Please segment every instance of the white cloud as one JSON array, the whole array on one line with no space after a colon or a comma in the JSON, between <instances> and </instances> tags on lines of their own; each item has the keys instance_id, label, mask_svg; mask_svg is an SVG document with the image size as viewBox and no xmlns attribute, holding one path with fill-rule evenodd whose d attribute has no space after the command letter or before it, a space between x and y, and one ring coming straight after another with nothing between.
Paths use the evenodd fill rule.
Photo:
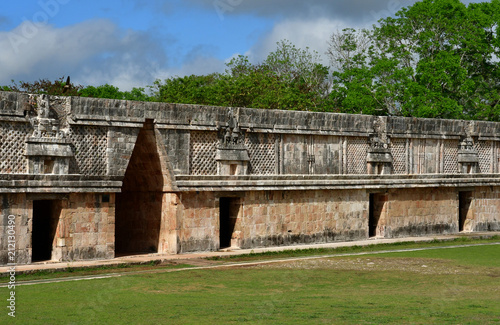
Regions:
<instances>
[{"instance_id":1,"label":"white cloud","mask_svg":"<svg viewBox=\"0 0 500 325\"><path fill-rule=\"evenodd\" d=\"M97 53L103 48L109 49L113 47L112 41L115 30L113 25L105 21L95 21L77 25L62 29L55 29L48 25L36 25L31 22L26 21L10 32L0 32L0 45L3 50L0 53L0 68L4 72L1 78L12 77L19 75L27 75L35 69L45 72L52 70L62 70L58 67L64 68L71 66Z\"/></svg>"},{"instance_id":2,"label":"white cloud","mask_svg":"<svg viewBox=\"0 0 500 325\"><path fill-rule=\"evenodd\" d=\"M109 83L124 89L129 89L133 86L141 86L152 83L156 73L167 65L167 58L164 49L158 40L144 32L120 30L115 24L106 20L94 20L63 28L55 28L49 25L35 25L29 21L24 22L12 31L0 33L0 66L0 85L9 84L11 79L18 81L32 81L45 78L53 80L63 76L71 75L72 81L76 83L97 85Z\"/></svg>"},{"instance_id":3,"label":"white cloud","mask_svg":"<svg viewBox=\"0 0 500 325\"><path fill-rule=\"evenodd\" d=\"M98 86L107 83L118 87L122 90L129 90L133 87L144 87L153 83L157 79L194 74L200 75L224 71L224 61L214 57L216 49L209 46L194 46L190 53L179 60L177 66L171 68L166 52L177 53L175 39L155 39L155 32L124 31L108 20L94 20L62 28L55 28L49 25L35 25L30 22L25 22L10 32L0 32L0 71L0 85L9 85L11 80L29 82L41 79L53 80L70 75L73 83L77 84ZM164 43L170 44L168 49Z\"/></svg>"},{"instance_id":4,"label":"white cloud","mask_svg":"<svg viewBox=\"0 0 500 325\"><path fill-rule=\"evenodd\" d=\"M412 6L417 0L376 0L372 1L360 0L323 1L305 2L297 0L290 1L280 0L276 1L272 4L266 4L261 0L252 1L242 1L240 6L229 13L238 14L237 10L258 13L264 15L276 14L282 12L288 13L288 18L278 21L270 32L263 37L250 49L245 54L255 63L263 61L269 53L276 50L276 43L281 40L286 39L290 41L299 48L303 49L307 47L318 52L322 57L324 65L329 65L328 57L324 54L328 47L328 40L333 32L347 28L353 28L357 29L370 28L381 18L392 16L403 7ZM465 0L466 4L481 0ZM193 2L204 2L204 0L189 0ZM281 1L283 6L278 6Z\"/></svg>"},{"instance_id":5,"label":"white cloud","mask_svg":"<svg viewBox=\"0 0 500 325\"><path fill-rule=\"evenodd\" d=\"M315 50L322 56L324 65L328 65L329 63L325 53L328 47L327 43L331 34L336 30L340 30L347 27L347 24L339 20L323 18L322 19L308 20L302 19L286 20L276 25L271 32L267 35L246 53L253 62L260 62L264 60L269 53L276 50L276 43L281 40L286 39L290 41L299 48L304 49L308 46L310 50Z\"/></svg>"},{"instance_id":6,"label":"white cloud","mask_svg":"<svg viewBox=\"0 0 500 325\"><path fill-rule=\"evenodd\" d=\"M387 11L391 16L397 11L402 8L413 4L417 0L316 0L312 1L294 0L275 0L271 1L267 0L187 0L187 3L203 7L210 10L215 10L219 7L219 11L225 15L229 15L252 14L262 16L282 17L284 16L293 19L301 18L314 19L322 18L341 19L357 24L364 24L367 19L372 20L372 16L384 15Z\"/></svg>"},{"instance_id":7,"label":"white cloud","mask_svg":"<svg viewBox=\"0 0 500 325\"><path fill-rule=\"evenodd\" d=\"M221 60L214 57L206 57L200 56L190 61L185 63L182 67L160 71L157 78L161 79L165 79L171 77L191 75L205 75L210 74L216 72L224 72L225 68L225 63Z\"/></svg>"}]
</instances>

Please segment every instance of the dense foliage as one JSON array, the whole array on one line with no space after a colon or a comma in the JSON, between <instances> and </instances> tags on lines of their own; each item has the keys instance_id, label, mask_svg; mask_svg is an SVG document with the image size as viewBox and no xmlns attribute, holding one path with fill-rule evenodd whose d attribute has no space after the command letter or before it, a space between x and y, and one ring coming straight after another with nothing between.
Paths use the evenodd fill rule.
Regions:
<instances>
[{"instance_id":1,"label":"dense foliage","mask_svg":"<svg viewBox=\"0 0 500 325\"><path fill-rule=\"evenodd\" d=\"M108 84L96 87L68 85L63 78L54 82L46 80L3 87L1 89L37 93L148 101L159 101L179 103L272 109L306 110L438 118L473 119L500 121L500 75L499 66L500 40L499 36L500 0L465 5L458 0L422 0L407 8L403 8L395 16L382 19L370 29L358 31L350 28L333 33L329 41L328 55L330 59L330 66L322 65L318 52L297 48L286 40L277 43L277 49L269 54L263 62L253 65L246 56L238 56L230 61L225 72L199 76L195 75L157 80L149 88L149 93L143 87L124 92Z\"/></svg>"},{"instance_id":2,"label":"dense foliage","mask_svg":"<svg viewBox=\"0 0 500 325\"><path fill-rule=\"evenodd\" d=\"M80 91L83 87L79 85L70 85L69 78L64 82L64 77L60 78L60 79L53 81L46 79L41 79L37 81L31 83L27 82L19 82L17 85L13 80L12 85L8 86L4 86L0 87L0 90L21 92L37 94L48 94L58 96L78 96Z\"/></svg>"},{"instance_id":3,"label":"dense foliage","mask_svg":"<svg viewBox=\"0 0 500 325\"><path fill-rule=\"evenodd\" d=\"M250 63L248 57L240 56L233 59L227 64L228 68L224 74L212 74L205 76L191 76L167 79L163 82L159 80L155 82L153 95L157 100L169 102L212 105L274 109L309 110L321 110L327 97L329 88L328 79L329 74L328 67L321 65L318 53L296 48L293 44L287 41L280 41L277 50L269 54L265 61L259 64Z\"/></svg>"},{"instance_id":4,"label":"dense foliage","mask_svg":"<svg viewBox=\"0 0 500 325\"><path fill-rule=\"evenodd\" d=\"M379 21L379 25L368 31L345 30L332 36L330 50L332 59L340 68L333 73L334 81L330 98L343 112L377 114L393 114L406 116L448 118L482 119L498 121L500 119L499 94L500 79L498 57L500 47L498 31L500 14L500 1L496 0L482 3L471 3L468 7L457 0L423 0L397 13L395 18L391 17Z\"/></svg>"},{"instance_id":5,"label":"dense foliage","mask_svg":"<svg viewBox=\"0 0 500 325\"><path fill-rule=\"evenodd\" d=\"M120 91L119 88L111 85L106 84L96 87L92 86L88 86L81 89L78 93L79 96L88 97L127 100L148 101L152 98L145 93L145 88L134 88L130 91Z\"/></svg>"}]
</instances>

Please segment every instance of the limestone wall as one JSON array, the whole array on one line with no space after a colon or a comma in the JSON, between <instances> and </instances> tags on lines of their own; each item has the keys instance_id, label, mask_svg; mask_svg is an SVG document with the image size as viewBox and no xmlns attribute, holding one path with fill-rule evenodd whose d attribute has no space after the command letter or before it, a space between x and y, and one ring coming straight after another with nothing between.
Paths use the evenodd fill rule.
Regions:
<instances>
[{"instance_id":1,"label":"limestone wall","mask_svg":"<svg viewBox=\"0 0 500 325\"><path fill-rule=\"evenodd\" d=\"M498 231L500 227L500 193L498 188L490 187L477 187L475 188L457 188L397 189L375 194L376 199L373 203L376 211L378 221L375 236L390 238L413 236L420 236L430 234L439 234L456 233L460 231L472 232L477 231ZM464 220L459 220L462 213Z\"/></svg>"},{"instance_id":2,"label":"limestone wall","mask_svg":"<svg viewBox=\"0 0 500 325\"><path fill-rule=\"evenodd\" d=\"M15 219L15 242L16 248L15 263L22 264L32 262L32 256L42 256L43 260L65 261L110 258L114 256L114 194L106 194L103 203L103 196L98 194L82 194L77 193L66 196L50 196L44 195L28 196L24 194L2 194L1 210L3 221L0 253L1 259L1 264L7 264L9 255L8 238L8 216L13 215ZM32 207L41 202L38 209ZM35 248L38 252L34 251L35 242L39 244ZM34 217L38 219L34 223Z\"/></svg>"},{"instance_id":3,"label":"limestone wall","mask_svg":"<svg viewBox=\"0 0 500 325\"><path fill-rule=\"evenodd\" d=\"M387 238L458 233L460 220L459 209L462 204L459 199L460 191L454 188L416 188L371 192L360 190L273 191L257 191L233 193L184 193L180 196L181 212L182 216L179 227L178 252L185 252L218 249L224 240L220 235L225 223L230 223L230 247L248 248L367 239L372 236ZM471 194L471 204L467 206L466 218L463 231L498 231L500 223L500 190L488 187L475 189ZM228 204L231 215L229 220L221 220L223 204ZM370 226L374 226L374 232L370 235ZM370 214L374 215L375 221L371 220ZM461 191L471 190L465 188Z\"/></svg>"},{"instance_id":4,"label":"limestone wall","mask_svg":"<svg viewBox=\"0 0 500 325\"><path fill-rule=\"evenodd\" d=\"M432 188L425 189L390 190L387 196L387 200L385 203L385 218L379 221L378 229L379 231L377 235L388 238L415 236L419 236L433 234L441 234L454 233L458 232L458 208L457 191L454 189Z\"/></svg>"},{"instance_id":5,"label":"limestone wall","mask_svg":"<svg viewBox=\"0 0 500 325\"><path fill-rule=\"evenodd\" d=\"M222 176L217 151L224 139L236 126L239 133L238 143L248 156L246 174L258 176L285 175L362 175L371 174L416 175L443 174L460 176L467 173L486 174L500 174L500 123L371 116L290 111L260 110L248 108L232 108L85 98L48 97L6 92L0 92L0 175L58 175L58 179L67 179L69 175L80 175L79 182L70 183L74 189L90 186L82 183L85 177L98 177L107 181L100 185L118 192L120 186L111 182L122 180L134 149L139 131L147 121L153 124L158 136L158 150L162 156L164 173L179 176ZM28 141L34 149L26 151Z\"/></svg>"},{"instance_id":6,"label":"limestone wall","mask_svg":"<svg viewBox=\"0 0 500 325\"><path fill-rule=\"evenodd\" d=\"M82 194L77 193L70 194L67 200L62 200L63 207L62 209L53 243L52 259L63 261L94 259L104 259L114 257L114 248L115 240L114 236L115 228L115 201L114 194L107 194L103 195L95 194Z\"/></svg>"},{"instance_id":7,"label":"limestone wall","mask_svg":"<svg viewBox=\"0 0 500 325\"><path fill-rule=\"evenodd\" d=\"M212 250L217 250L219 246L219 210L216 200L215 193L207 192L202 192L198 193L181 193L177 208L182 218L178 220L177 229L178 246L177 251L178 253L186 252Z\"/></svg>"},{"instance_id":8,"label":"limestone wall","mask_svg":"<svg viewBox=\"0 0 500 325\"><path fill-rule=\"evenodd\" d=\"M0 160L1 232L0 263L7 263L9 214L15 217L17 263L29 263L32 259L75 260L113 257L116 251L174 253L218 249L222 246L254 247L364 239L370 236L396 237L464 231L499 230L500 223L500 123L267 110L83 98L57 97L0 92Z\"/></svg>"},{"instance_id":9,"label":"limestone wall","mask_svg":"<svg viewBox=\"0 0 500 325\"><path fill-rule=\"evenodd\" d=\"M0 196L1 200L0 207L2 222L0 229L1 238L0 243L0 264L4 265L13 262L23 264L30 262L31 254L31 224L32 216L30 203L26 199L26 194L22 193L18 194L3 194ZM14 218L14 225L8 221Z\"/></svg>"},{"instance_id":10,"label":"limestone wall","mask_svg":"<svg viewBox=\"0 0 500 325\"><path fill-rule=\"evenodd\" d=\"M366 193L362 191L312 191L308 192L292 191L286 191L266 192L248 192L242 200L242 212L236 230L239 241L238 246L245 248L314 243L323 243L327 242L357 240L367 238L367 217L368 209Z\"/></svg>"},{"instance_id":11,"label":"limestone wall","mask_svg":"<svg viewBox=\"0 0 500 325\"><path fill-rule=\"evenodd\" d=\"M314 191L309 192L287 191L279 191L273 192L257 191L237 194L229 193L183 193L180 197L180 212L183 216L179 225L179 252L185 252L205 250L214 250L220 248L222 223L229 222L220 219L223 201L227 198L231 203L231 219L230 241L232 246L246 248L312 243L322 243L336 241L356 240L367 238L367 218L368 208L365 191Z\"/></svg>"},{"instance_id":12,"label":"limestone wall","mask_svg":"<svg viewBox=\"0 0 500 325\"><path fill-rule=\"evenodd\" d=\"M474 190L472 196L473 198L469 213L467 218L464 231L500 231L500 188L484 187L479 187Z\"/></svg>"}]
</instances>

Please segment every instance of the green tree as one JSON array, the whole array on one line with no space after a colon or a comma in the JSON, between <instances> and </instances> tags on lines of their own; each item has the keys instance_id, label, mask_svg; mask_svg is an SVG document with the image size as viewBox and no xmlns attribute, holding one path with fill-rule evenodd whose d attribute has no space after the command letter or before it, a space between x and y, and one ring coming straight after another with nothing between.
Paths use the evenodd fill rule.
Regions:
<instances>
[{"instance_id":1,"label":"green tree","mask_svg":"<svg viewBox=\"0 0 500 325\"><path fill-rule=\"evenodd\" d=\"M1 86L0 90L7 91L13 91L34 94L46 94L56 96L77 96L128 100L145 101L150 101L152 98L145 93L145 88L134 88L130 91L120 91L118 87L107 84L95 87L96 86L90 86L84 87L80 85L71 84L69 78L62 77L54 81L43 79L33 82L20 82L16 84L13 80L11 86Z\"/></svg>"},{"instance_id":2,"label":"green tree","mask_svg":"<svg viewBox=\"0 0 500 325\"><path fill-rule=\"evenodd\" d=\"M118 87L107 84L95 87L96 86L88 86L79 90L78 95L84 97L105 98L112 99L127 100L146 101L150 101L152 98L145 93L145 88L134 88L130 91L120 91Z\"/></svg>"},{"instance_id":3,"label":"green tree","mask_svg":"<svg viewBox=\"0 0 500 325\"><path fill-rule=\"evenodd\" d=\"M282 41L277 44L277 50L269 54L265 61L259 64L251 64L247 56L239 56L231 60L227 65L227 70L222 74L213 74L205 76L193 76L171 78L164 81L157 80L152 87L153 95L157 100L170 102L241 107L249 107L270 109L323 110L325 100L328 94L328 68L319 63L319 54L308 49L302 50L297 48L288 41Z\"/></svg>"},{"instance_id":4,"label":"green tree","mask_svg":"<svg viewBox=\"0 0 500 325\"><path fill-rule=\"evenodd\" d=\"M123 95L119 90L119 88L108 84L104 84L106 85L96 86L98 87L92 86L88 86L82 89L79 93L80 96L86 97L101 98L118 99L122 99Z\"/></svg>"},{"instance_id":5,"label":"green tree","mask_svg":"<svg viewBox=\"0 0 500 325\"><path fill-rule=\"evenodd\" d=\"M71 84L69 78L62 77L54 81L46 79L40 79L36 81L32 82L26 82L22 81L16 84L13 80L11 86L2 86L1 90L7 91L11 91L27 93L36 94L47 94L57 96L78 96L79 89L83 89L81 85L77 85Z\"/></svg>"},{"instance_id":6,"label":"green tree","mask_svg":"<svg viewBox=\"0 0 500 325\"><path fill-rule=\"evenodd\" d=\"M500 11L500 0L482 3L473 3L467 6L456 0L423 0L398 12L396 16L383 19L366 34L369 39L369 48L346 59L338 54L340 47L329 49L337 56L340 66L334 74L334 83L330 97L343 111L351 112L355 111L372 114L395 114L405 116L499 120L499 68L498 64L499 44L498 34ZM341 36L345 36L344 47L357 49L360 44L352 36L357 32L346 29Z\"/></svg>"},{"instance_id":7,"label":"green tree","mask_svg":"<svg viewBox=\"0 0 500 325\"><path fill-rule=\"evenodd\" d=\"M216 73L203 76L192 75L183 77L174 77L167 79L163 82L157 79L151 87L152 95L157 101L175 103L210 105L216 105L217 102L221 102L217 95L217 85L221 76Z\"/></svg>"}]
</instances>

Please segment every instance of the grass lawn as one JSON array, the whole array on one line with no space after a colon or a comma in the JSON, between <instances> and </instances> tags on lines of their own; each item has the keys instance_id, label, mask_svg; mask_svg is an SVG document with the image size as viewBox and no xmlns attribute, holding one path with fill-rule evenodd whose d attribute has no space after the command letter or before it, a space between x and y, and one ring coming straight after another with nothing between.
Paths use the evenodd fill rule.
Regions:
<instances>
[{"instance_id":1,"label":"grass lawn","mask_svg":"<svg viewBox=\"0 0 500 325\"><path fill-rule=\"evenodd\" d=\"M243 323L282 324L500 324L500 245L428 250L424 251L290 261L276 264L150 274L126 275L117 278L23 286L16 287L16 321L22 324L236 324ZM8 322L7 310L0 317L0 323ZM1 288L2 296L7 297L7 288Z\"/></svg>"}]
</instances>

